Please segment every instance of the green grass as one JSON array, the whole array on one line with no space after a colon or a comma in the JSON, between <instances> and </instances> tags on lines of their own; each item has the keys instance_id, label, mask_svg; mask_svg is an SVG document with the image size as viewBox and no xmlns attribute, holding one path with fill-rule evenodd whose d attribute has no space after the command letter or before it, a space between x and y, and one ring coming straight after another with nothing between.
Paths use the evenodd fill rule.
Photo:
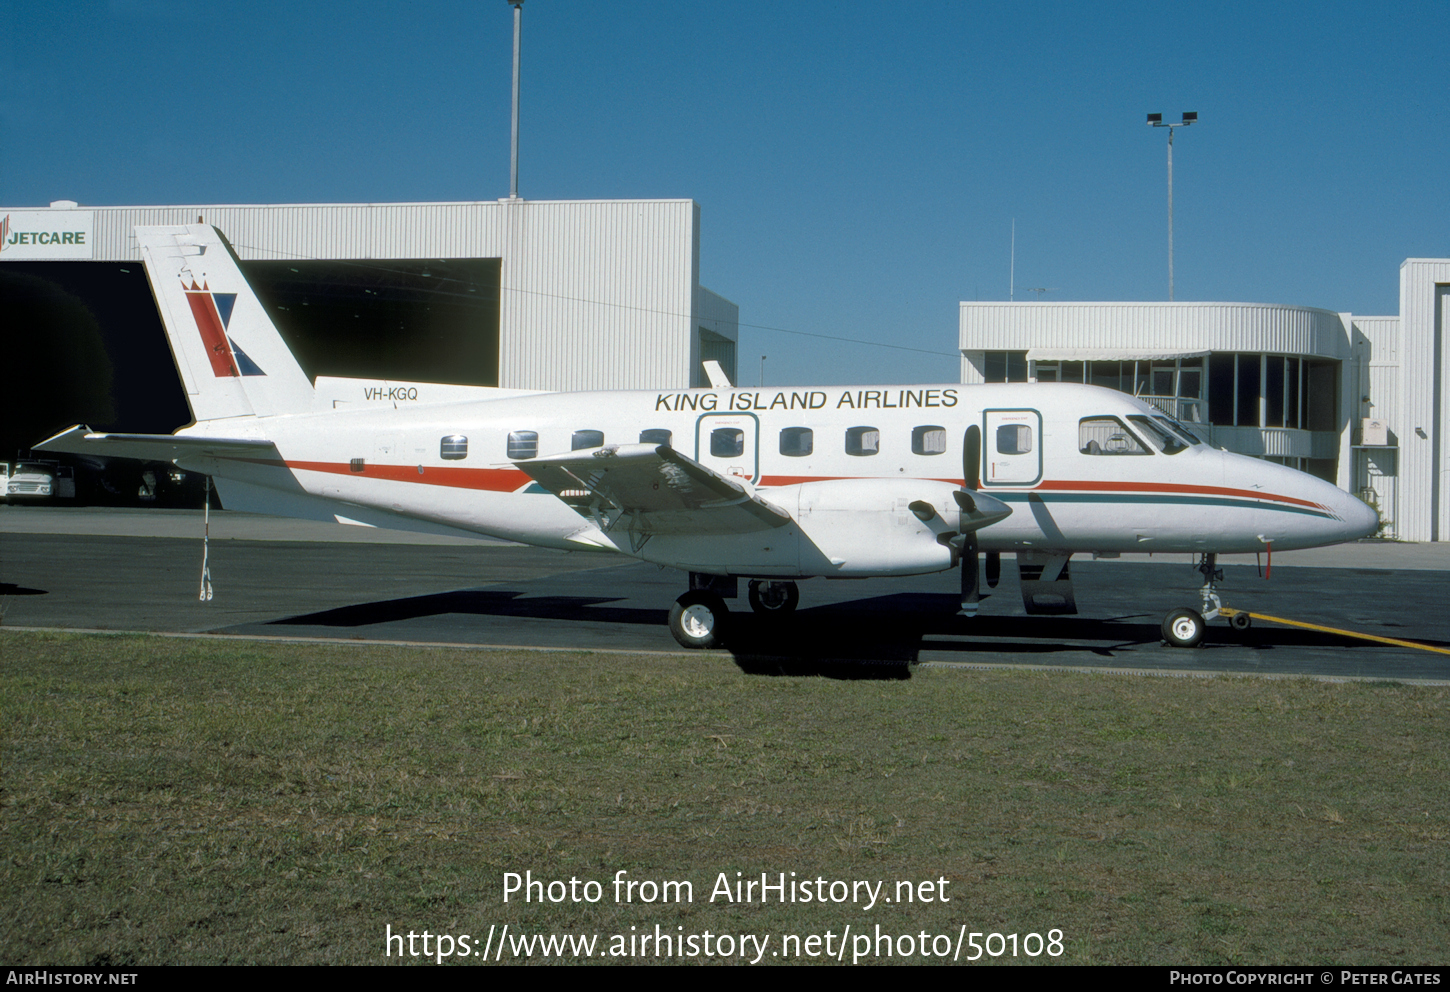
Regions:
<instances>
[{"instance_id":1,"label":"green grass","mask_svg":"<svg viewBox=\"0 0 1450 992\"><path fill-rule=\"evenodd\" d=\"M721 656L617 656L26 634L0 634L0 960L15 963L381 963L384 928L483 936L491 925L526 932L648 932L821 933L880 926L889 933L1064 932L1072 963L1405 963L1442 961L1450 950L1450 759L1446 689L1396 685L918 669L908 681L749 676ZM877 881L948 879L951 903L857 906L710 904L707 899L718 872ZM502 903L503 873L529 869L537 877L604 881L606 898L596 905ZM615 905L607 883L620 868L636 879L693 881L692 905Z\"/></svg>"}]
</instances>

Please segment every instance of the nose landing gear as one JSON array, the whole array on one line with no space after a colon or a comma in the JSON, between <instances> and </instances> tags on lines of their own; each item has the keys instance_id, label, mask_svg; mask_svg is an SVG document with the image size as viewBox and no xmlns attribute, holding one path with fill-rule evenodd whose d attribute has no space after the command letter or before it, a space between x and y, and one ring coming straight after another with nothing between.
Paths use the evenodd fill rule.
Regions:
<instances>
[{"instance_id":1,"label":"nose landing gear","mask_svg":"<svg viewBox=\"0 0 1450 992\"><path fill-rule=\"evenodd\" d=\"M1223 606L1216 590L1216 583L1223 580L1223 570L1216 567L1216 553L1203 553L1200 558L1197 570L1204 575L1204 583L1200 590L1201 610L1183 608L1172 611L1165 618L1161 626L1162 635L1167 644L1177 647L1195 647L1202 641L1208 621L1218 617Z\"/></svg>"}]
</instances>

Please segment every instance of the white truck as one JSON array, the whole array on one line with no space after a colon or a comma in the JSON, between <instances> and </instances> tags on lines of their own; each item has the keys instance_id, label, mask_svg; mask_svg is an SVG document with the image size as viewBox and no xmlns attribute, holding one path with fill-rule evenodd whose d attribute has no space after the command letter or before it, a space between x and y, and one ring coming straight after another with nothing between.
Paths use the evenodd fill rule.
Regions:
<instances>
[{"instance_id":1,"label":"white truck","mask_svg":"<svg viewBox=\"0 0 1450 992\"><path fill-rule=\"evenodd\" d=\"M56 469L54 465L31 461L20 461L7 466L7 477L5 481L5 495L9 500L48 499L54 494L56 486ZM74 492L72 479L72 496Z\"/></svg>"}]
</instances>

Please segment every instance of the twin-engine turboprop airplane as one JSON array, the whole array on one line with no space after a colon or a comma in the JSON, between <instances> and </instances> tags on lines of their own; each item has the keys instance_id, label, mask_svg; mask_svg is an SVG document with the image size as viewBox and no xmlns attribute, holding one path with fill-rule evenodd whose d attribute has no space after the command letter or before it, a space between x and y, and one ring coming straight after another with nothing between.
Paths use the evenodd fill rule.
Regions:
<instances>
[{"instance_id":1,"label":"twin-engine turboprop airplane","mask_svg":"<svg viewBox=\"0 0 1450 992\"><path fill-rule=\"evenodd\" d=\"M169 435L98 434L77 426L36 446L40 450L160 460L213 477L227 507L366 525L480 534L557 549L615 552L690 572L690 588L671 610L671 632L685 646L720 645L740 578L747 578L749 605L758 612L784 614L797 607L799 579L915 575L960 567L963 612L976 614L983 554L988 586L996 586L1002 552L1015 552L1028 612L1076 612L1068 562L1072 553L1197 552L1205 578L1201 610L1177 609L1163 621L1166 641L1193 646L1218 612L1216 554L1327 545L1370 535L1378 522L1370 507L1332 485L1286 467L1213 449L1155 409L1119 392L1076 384L751 389L733 388L710 362L712 388L655 392L538 393L494 388L320 378L305 375L242 274L230 245L212 226L137 227L146 269L196 422Z\"/></svg>"}]
</instances>

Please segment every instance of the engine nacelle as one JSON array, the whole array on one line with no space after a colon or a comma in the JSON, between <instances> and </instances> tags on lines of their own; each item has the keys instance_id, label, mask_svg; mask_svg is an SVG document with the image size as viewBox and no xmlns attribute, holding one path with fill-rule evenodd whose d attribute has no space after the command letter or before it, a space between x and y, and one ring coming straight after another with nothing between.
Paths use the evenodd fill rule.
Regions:
<instances>
[{"instance_id":1,"label":"engine nacelle","mask_svg":"<svg viewBox=\"0 0 1450 992\"><path fill-rule=\"evenodd\" d=\"M792 513L805 536L799 557L802 575L848 576L859 575L883 576L921 574L945 570L955 565L956 553L945 541L957 533L960 512L952 494L959 488L949 483L916 479L848 479L805 483L763 491L760 496Z\"/></svg>"}]
</instances>

